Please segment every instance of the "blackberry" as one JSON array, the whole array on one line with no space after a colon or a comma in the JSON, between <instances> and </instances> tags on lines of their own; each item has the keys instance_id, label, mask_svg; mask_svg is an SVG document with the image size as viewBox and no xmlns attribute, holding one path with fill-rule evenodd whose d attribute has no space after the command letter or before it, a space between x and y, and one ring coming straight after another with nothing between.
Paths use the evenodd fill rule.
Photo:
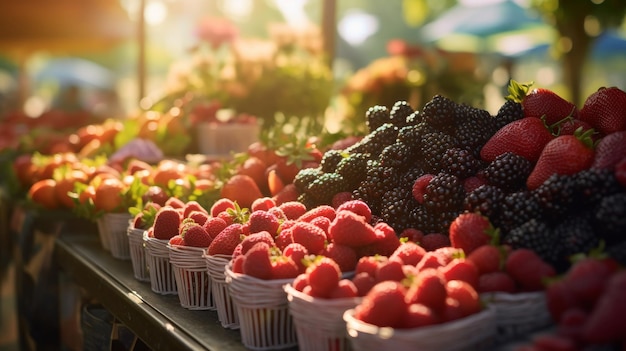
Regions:
<instances>
[{"instance_id":1,"label":"blackberry","mask_svg":"<svg viewBox=\"0 0 626 351\"><path fill-rule=\"evenodd\" d=\"M406 117L406 125L408 126L415 125L421 122L422 121L422 117L420 112L417 110L413 112L413 113Z\"/></svg>"},{"instance_id":2,"label":"blackberry","mask_svg":"<svg viewBox=\"0 0 626 351\"><path fill-rule=\"evenodd\" d=\"M353 153L342 159L338 164L336 168L336 173L342 175L346 183L346 187L350 190L357 188L360 183L366 177L368 156L369 155L360 153Z\"/></svg>"},{"instance_id":3,"label":"blackberry","mask_svg":"<svg viewBox=\"0 0 626 351\"><path fill-rule=\"evenodd\" d=\"M391 109L390 113L390 117L391 123L400 128L401 128L407 125L407 119L412 113L413 115L414 110L407 101L402 100L395 102Z\"/></svg>"},{"instance_id":4,"label":"blackberry","mask_svg":"<svg viewBox=\"0 0 626 351\"><path fill-rule=\"evenodd\" d=\"M329 149L323 155L320 163L321 169L324 173L328 173L335 172L338 163L344 158L344 154L341 150L333 149Z\"/></svg>"},{"instance_id":5,"label":"blackberry","mask_svg":"<svg viewBox=\"0 0 626 351\"><path fill-rule=\"evenodd\" d=\"M454 135L458 141L459 146L473 152L476 157L479 157L480 150L483 146L495 132L493 117L485 110L479 109L466 105L457 105L457 120Z\"/></svg>"},{"instance_id":6,"label":"blackberry","mask_svg":"<svg viewBox=\"0 0 626 351\"><path fill-rule=\"evenodd\" d=\"M366 124L370 133L385 123L391 122L389 109L385 106L380 105L376 105L369 108L366 112Z\"/></svg>"},{"instance_id":7,"label":"blackberry","mask_svg":"<svg viewBox=\"0 0 626 351\"><path fill-rule=\"evenodd\" d=\"M409 147L405 144L400 142L396 142L384 148L379 158L381 166L386 167L391 167L401 169L405 169L409 167L412 163L410 159L412 155Z\"/></svg>"},{"instance_id":8,"label":"blackberry","mask_svg":"<svg viewBox=\"0 0 626 351\"><path fill-rule=\"evenodd\" d=\"M318 202L310 194L306 193L300 193L297 198L297 201L303 204L307 209L311 209L318 206Z\"/></svg>"},{"instance_id":9,"label":"blackberry","mask_svg":"<svg viewBox=\"0 0 626 351\"><path fill-rule=\"evenodd\" d=\"M445 173L442 172L434 176L426 187L424 197L424 206L430 211L434 213L459 211L462 207L465 194L464 188L462 183L457 176Z\"/></svg>"},{"instance_id":10,"label":"blackberry","mask_svg":"<svg viewBox=\"0 0 626 351\"><path fill-rule=\"evenodd\" d=\"M457 147L457 142L455 138L443 132L432 132L424 134L421 139L419 152L423 158L424 165L429 173L438 173L442 169L441 161L445 151L451 148Z\"/></svg>"},{"instance_id":11,"label":"blackberry","mask_svg":"<svg viewBox=\"0 0 626 351\"><path fill-rule=\"evenodd\" d=\"M435 218L435 214L430 213L425 207L421 206L417 206L413 208L409 214L409 217L413 227L425 233L435 233L439 231L440 225L439 221Z\"/></svg>"},{"instance_id":12,"label":"blackberry","mask_svg":"<svg viewBox=\"0 0 626 351\"><path fill-rule=\"evenodd\" d=\"M450 133L454 132L455 122L455 111L456 103L446 97L439 95L435 95L430 101L425 104L422 110L422 120L438 130Z\"/></svg>"},{"instance_id":13,"label":"blackberry","mask_svg":"<svg viewBox=\"0 0 626 351\"><path fill-rule=\"evenodd\" d=\"M499 216L500 205L506 194L498 187L486 184L478 187L466 195L463 204L463 209L470 212L479 212L483 215L491 219Z\"/></svg>"},{"instance_id":14,"label":"blackberry","mask_svg":"<svg viewBox=\"0 0 626 351\"><path fill-rule=\"evenodd\" d=\"M407 228L411 227L410 218L410 212L417 206L417 202L413 198L410 192L405 187L399 186L385 192L382 198L382 202L383 206L380 210L380 217L398 233Z\"/></svg>"},{"instance_id":15,"label":"blackberry","mask_svg":"<svg viewBox=\"0 0 626 351\"><path fill-rule=\"evenodd\" d=\"M481 164L480 160L475 157L471 152L465 149L457 147L454 147L446 150L441 160L442 167L442 171L458 176L461 180L476 174L480 168Z\"/></svg>"},{"instance_id":16,"label":"blackberry","mask_svg":"<svg viewBox=\"0 0 626 351\"><path fill-rule=\"evenodd\" d=\"M545 261L551 264L560 266L563 264L562 255L562 247L559 242L558 237L551 228L545 221L534 219L530 220L512 229L508 235L502 241L503 244L509 245L514 249L524 248L533 250Z\"/></svg>"},{"instance_id":17,"label":"blackberry","mask_svg":"<svg viewBox=\"0 0 626 351\"><path fill-rule=\"evenodd\" d=\"M390 123L386 123L367 135L358 143L360 147L349 147L347 151L350 153L368 153L372 159L377 158L385 147L395 142L398 134L398 128L394 125Z\"/></svg>"},{"instance_id":18,"label":"blackberry","mask_svg":"<svg viewBox=\"0 0 626 351\"><path fill-rule=\"evenodd\" d=\"M576 254L586 254L599 245L599 239L595 233L592 223L590 214L586 213L577 213L562 219L559 223L554 226L554 232L558 239L558 244L563 250L562 255L566 258Z\"/></svg>"},{"instance_id":19,"label":"blackberry","mask_svg":"<svg viewBox=\"0 0 626 351\"><path fill-rule=\"evenodd\" d=\"M575 203L579 209L585 209L591 206L594 206L600 202L604 197L621 192L623 189L615 177L614 172L608 169L592 169L584 170L574 175L576 200Z\"/></svg>"},{"instance_id":20,"label":"blackberry","mask_svg":"<svg viewBox=\"0 0 626 351\"><path fill-rule=\"evenodd\" d=\"M526 181L532 170L533 164L525 158L512 152L506 152L498 156L483 169L481 173L487 181L488 183L496 186L507 192L512 192L522 190L525 186Z\"/></svg>"},{"instance_id":21,"label":"blackberry","mask_svg":"<svg viewBox=\"0 0 626 351\"><path fill-rule=\"evenodd\" d=\"M425 174L425 173L422 168L418 165L414 165L402 173L400 176L400 181L402 185L406 185L409 192L412 191L412 186L414 183L416 179Z\"/></svg>"},{"instance_id":22,"label":"blackberry","mask_svg":"<svg viewBox=\"0 0 626 351\"><path fill-rule=\"evenodd\" d=\"M367 170L365 178L353 192L353 196L366 202L372 208L372 212L378 212L377 208L379 208L381 203L381 198L386 191L396 186L398 179L398 175L392 168L380 166L379 160L369 160L367 163Z\"/></svg>"},{"instance_id":23,"label":"blackberry","mask_svg":"<svg viewBox=\"0 0 626 351\"><path fill-rule=\"evenodd\" d=\"M324 204L329 205L331 204L333 196L340 192L347 191L344 178L339 173L324 173L310 183L306 191L314 200L316 200L318 205Z\"/></svg>"},{"instance_id":24,"label":"blackberry","mask_svg":"<svg viewBox=\"0 0 626 351\"><path fill-rule=\"evenodd\" d=\"M565 175L553 174L541 185L532 191L533 195L536 196L540 206L545 213L544 217L556 220L564 216L573 209L575 189L574 188L575 184L573 176Z\"/></svg>"},{"instance_id":25,"label":"blackberry","mask_svg":"<svg viewBox=\"0 0 626 351\"><path fill-rule=\"evenodd\" d=\"M507 124L517 120L524 118L524 114L521 103L515 102L511 100L507 100L500 108L497 113L495 117L495 125L498 130Z\"/></svg>"},{"instance_id":26,"label":"blackberry","mask_svg":"<svg viewBox=\"0 0 626 351\"><path fill-rule=\"evenodd\" d=\"M610 244L623 241L626 237L626 192L621 192L604 197L593 210L593 217L594 225L597 229L598 234Z\"/></svg>"},{"instance_id":27,"label":"blackberry","mask_svg":"<svg viewBox=\"0 0 626 351\"><path fill-rule=\"evenodd\" d=\"M510 230L532 219L542 220L542 210L536 197L528 190L522 190L522 191L506 194L501 203L498 216L490 219L495 226L500 228L502 236L505 237Z\"/></svg>"},{"instance_id":28,"label":"blackberry","mask_svg":"<svg viewBox=\"0 0 626 351\"><path fill-rule=\"evenodd\" d=\"M314 168L304 168L300 170L296 175L293 182L296 189L299 193L304 193L308 187L311 182L312 182L324 173L320 167L316 167Z\"/></svg>"}]
</instances>

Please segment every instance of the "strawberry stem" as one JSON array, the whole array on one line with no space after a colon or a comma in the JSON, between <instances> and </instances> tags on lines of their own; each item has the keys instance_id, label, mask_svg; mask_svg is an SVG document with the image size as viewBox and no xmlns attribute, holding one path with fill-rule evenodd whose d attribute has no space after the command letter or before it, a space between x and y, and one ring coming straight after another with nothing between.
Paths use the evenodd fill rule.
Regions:
<instances>
[{"instance_id":1,"label":"strawberry stem","mask_svg":"<svg viewBox=\"0 0 626 351\"><path fill-rule=\"evenodd\" d=\"M520 83L512 79L511 78L509 85L507 89L509 93L505 98L506 99L514 102L521 103L522 101L527 95L530 89L534 82Z\"/></svg>"}]
</instances>

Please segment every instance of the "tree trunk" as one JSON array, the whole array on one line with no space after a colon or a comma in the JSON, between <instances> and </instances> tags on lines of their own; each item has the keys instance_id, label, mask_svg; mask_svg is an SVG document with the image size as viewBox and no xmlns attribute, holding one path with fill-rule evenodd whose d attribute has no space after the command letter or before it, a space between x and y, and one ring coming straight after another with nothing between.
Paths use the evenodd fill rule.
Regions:
<instances>
[{"instance_id":1,"label":"tree trunk","mask_svg":"<svg viewBox=\"0 0 626 351\"><path fill-rule=\"evenodd\" d=\"M571 50L564 53L561 59L563 66L563 80L570 92L569 100L580 108L584 102L582 94L582 84L583 72L593 39L585 31L582 22L574 21L566 23L558 23L557 28L561 37L565 37L570 39L572 43ZM580 23L580 25L572 25L572 23Z\"/></svg>"}]
</instances>

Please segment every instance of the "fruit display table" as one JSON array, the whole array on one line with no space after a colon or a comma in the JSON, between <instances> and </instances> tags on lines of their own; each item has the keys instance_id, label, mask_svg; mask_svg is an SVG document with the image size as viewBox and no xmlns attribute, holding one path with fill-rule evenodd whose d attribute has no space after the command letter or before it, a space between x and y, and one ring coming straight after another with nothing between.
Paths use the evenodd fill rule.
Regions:
<instances>
[{"instance_id":1,"label":"fruit display table","mask_svg":"<svg viewBox=\"0 0 626 351\"><path fill-rule=\"evenodd\" d=\"M182 308L177 295L160 295L151 291L150 283L140 282L133 277L131 261L115 259L101 247L96 233L65 232L55 242L55 257L61 270L96 299L122 323L132 330L137 336L153 350L218 350L231 351L246 350L240 340L239 330L224 329L219 322L215 311L195 311Z\"/></svg>"}]
</instances>

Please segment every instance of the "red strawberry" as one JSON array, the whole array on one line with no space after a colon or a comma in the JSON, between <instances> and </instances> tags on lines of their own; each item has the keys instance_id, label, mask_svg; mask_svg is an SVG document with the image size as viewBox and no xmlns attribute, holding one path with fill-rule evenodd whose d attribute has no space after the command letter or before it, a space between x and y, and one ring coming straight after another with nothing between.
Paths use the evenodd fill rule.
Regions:
<instances>
[{"instance_id":1,"label":"red strawberry","mask_svg":"<svg viewBox=\"0 0 626 351\"><path fill-rule=\"evenodd\" d=\"M185 205L185 202L179 198L173 196L168 198L163 206L169 206L176 209L184 209Z\"/></svg>"},{"instance_id":2,"label":"red strawberry","mask_svg":"<svg viewBox=\"0 0 626 351\"><path fill-rule=\"evenodd\" d=\"M421 204L424 202L424 195L426 191L426 187L434 176L433 174L424 174L415 180L412 186L412 194L413 198Z\"/></svg>"},{"instance_id":3,"label":"red strawberry","mask_svg":"<svg viewBox=\"0 0 626 351\"><path fill-rule=\"evenodd\" d=\"M290 202L285 202L277 206L283 211L288 220L289 219L295 220L307 212L306 206L302 203L297 201L288 201Z\"/></svg>"},{"instance_id":4,"label":"red strawberry","mask_svg":"<svg viewBox=\"0 0 626 351\"><path fill-rule=\"evenodd\" d=\"M314 296L325 297L329 296L331 292L337 285L341 277L341 271L338 264L330 258L321 256L309 265L306 270L308 286L310 286Z\"/></svg>"},{"instance_id":5,"label":"red strawberry","mask_svg":"<svg viewBox=\"0 0 626 351\"><path fill-rule=\"evenodd\" d=\"M156 239L164 240L168 240L172 237L179 234L179 228L181 220L181 217L178 211L176 211L173 207L169 206L164 206L156 214L153 226L153 234Z\"/></svg>"},{"instance_id":6,"label":"red strawberry","mask_svg":"<svg viewBox=\"0 0 626 351\"><path fill-rule=\"evenodd\" d=\"M334 195L331 201L331 205L336 209L342 204L353 199L352 193L349 191L344 191L338 193Z\"/></svg>"},{"instance_id":7,"label":"red strawberry","mask_svg":"<svg viewBox=\"0 0 626 351\"><path fill-rule=\"evenodd\" d=\"M326 233L328 233L328 227L330 226L331 220L326 217L321 216L313 219L308 223L310 223L322 229Z\"/></svg>"},{"instance_id":8,"label":"red strawberry","mask_svg":"<svg viewBox=\"0 0 626 351\"><path fill-rule=\"evenodd\" d=\"M367 223L363 217L350 211L339 211L331 223L328 230L329 237L335 242L341 244L354 247L362 246L374 243L376 241L377 237L374 227Z\"/></svg>"},{"instance_id":9,"label":"red strawberry","mask_svg":"<svg viewBox=\"0 0 626 351\"><path fill-rule=\"evenodd\" d=\"M576 351L580 350L575 341L571 339L564 336L558 335L554 333L542 333L532 337L532 342L535 349L542 351Z\"/></svg>"},{"instance_id":10,"label":"red strawberry","mask_svg":"<svg viewBox=\"0 0 626 351\"><path fill-rule=\"evenodd\" d=\"M302 292L304 288L308 285L307 281L307 277L305 273L301 273L293 280L292 284L293 288L297 290Z\"/></svg>"},{"instance_id":11,"label":"red strawberry","mask_svg":"<svg viewBox=\"0 0 626 351\"><path fill-rule=\"evenodd\" d=\"M606 135L618 131L622 131L626 130L626 93L617 87L599 88L596 92L588 96L580 112L580 119L590 124L593 128Z\"/></svg>"},{"instance_id":12,"label":"red strawberry","mask_svg":"<svg viewBox=\"0 0 626 351\"><path fill-rule=\"evenodd\" d=\"M208 213L204 211L199 211L195 210L190 213L189 214L186 218L192 219L194 222L200 225L204 225L204 224L209 217Z\"/></svg>"},{"instance_id":13,"label":"red strawberry","mask_svg":"<svg viewBox=\"0 0 626 351\"><path fill-rule=\"evenodd\" d=\"M406 303L421 303L429 307L438 312L443 311L445 307L447 294L446 291L446 282L442 274L437 269L424 269L417 274L413 279L406 294Z\"/></svg>"},{"instance_id":14,"label":"red strawberry","mask_svg":"<svg viewBox=\"0 0 626 351\"><path fill-rule=\"evenodd\" d=\"M329 298L333 299L344 298L353 298L358 296L358 290L355 284L351 280L347 279L341 279L338 283L336 287L329 293Z\"/></svg>"},{"instance_id":15,"label":"red strawberry","mask_svg":"<svg viewBox=\"0 0 626 351\"><path fill-rule=\"evenodd\" d=\"M573 135L580 127L583 132L594 128L586 122L579 119L573 119L568 119L560 124L556 126L554 126L552 130L555 135ZM598 133L594 131L592 137L595 141L595 139L600 137Z\"/></svg>"},{"instance_id":16,"label":"red strawberry","mask_svg":"<svg viewBox=\"0 0 626 351\"><path fill-rule=\"evenodd\" d=\"M430 233L425 235L422 239L419 244L427 251L434 251L440 248L446 247L451 245L450 238L446 235L439 233Z\"/></svg>"},{"instance_id":17,"label":"red strawberry","mask_svg":"<svg viewBox=\"0 0 626 351\"><path fill-rule=\"evenodd\" d=\"M378 222L374 227L374 231L376 235L376 238L374 242L368 245L360 246L357 249L357 254L359 257L373 255L389 256L400 246L400 241L392 227L388 224L384 222Z\"/></svg>"},{"instance_id":18,"label":"red strawberry","mask_svg":"<svg viewBox=\"0 0 626 351\"><path fill-rule=\"evenodd\" d=\"M470 212L466 212L457 216L457 218L450 224L449 233L450 241L453 247L463 249L463 250L467 256L478 247L488 244L491 240L494 229L488 218L478 213Z\"/></svg>"},{"instance_id":19,"label":"red strawberry","mask_svg":"<svg viewBox=\"0 0 626 351\"><path fill-rule=\"evenodd\" d=\"M171 245L185 245L185 242L182 236L180 235L176 235L169 239L168 243Z\"/></svg>"},{"instance_id":20,"label":"red strawberry","mask_svg":"<svg viewBox=\"0 0 626 351\"><path fill-rule=\"evenodd\" d=\"M574 135L561 135L552 140L545 146L527 180L527 185L528 189L533 190L538 187L553 174L568 175L574 174L591 167L594 156L593 142L587 131L581 135L577 133Z\"/></svg>"},{"instance_id":21,"label":"red strawberry","mask_svg":"<svg viewBox=\"0 0 626 351\"><path fill-rule=\"evenodd\" d=\"M291 258L281 255L271 257L271 261L272 271L271 279L293 279L299 275L300 270L297 264Z\"/></svg>"},{"instance_id":22,"label":"red strawberry","mask_svg":"<svg viewBox=\"0 0 626 351\"><path fill-rule=\"evenodd\" d=\"M458 280L448 280L445 287L447 296L459 301L461 309L463 312L463 316L468 316L480 312L481 308L481 304L478 293L472 285L464 281Z\"/></svg>"},{"instance_id":23,"label":"red strawberry","mask_svg":"<svg viewBox=\"0 0 626 351\"><path fill-rule=\"evenodd\" d=\"M626 271L623 270L614 274L607 283L606 289L603 295L599 297L583 329L583 338L589 342L594 343L609 343L617 341L623 341L626 334L626 324L623 319L626 314L626 304L623 299L626 288Z\"/></svg>"},{"instance_id":24,"label":"red strawberry","mask_svg":"<svg viewBox=\"0 0 626 351\"><path fill-rule=\"evenodd\" d=\"M553 321L560 321L565 311L566 311L572 308L578 308L578 302L570 290L569 285L565 280L557 280L548 284L546 291L546 302L548 310L549 311Z\"/></svg>"},{"instance_id":25,"label":"red strawberry","mask_svg":"<svg viewBox=\"0 0 626 351\"><path fill-rule=\"evenodd\" d=\"M427 326L437 324L440 322L438 315L430 308L422 304L415 303L409 305L407 312L404 317L405 317L402 323L401 328L415 328Z\"/></svg>"},{"instance_id":26,"label":"red strawberry","mask_svg":"<svg viewBox=\"0 0 626 351\"><path fill-rule=\"evenodd\" d=\"M554 124L569 116L574 117L578 116L578 109L573 103L566 100L551 90L544 88L538 88L530 90L532 83L519 83L512 80L508 88L510 94L507 98L522 104L525 117L545 118L546 122L550 125Z\"/></svg>"},{"instance_id":27,"label":"red strawberry","mask_svg":"<svg viewBox=\"0 0 626 351\"><path fill-rule=\"evenodd\" d=\"M233 258L232 271L235 273L244 274L243 269L243 264L245 260L245 256L243 255L239 255L237 256L233 256Z\"/></svg>"},{"instance_id":28,"label":"red strawberry","mask_svg":"<svg viewBox=\"0 0 626 351\"><path fill-rule=\"evenodd\" d=\"M371 221L372 213L370 208L368 204L361 200L351 200L345 202L336 208L337 213L342 210L348 210L353 212L364 217L366 222L368 223Z\"/></svg>"},{"instance_id":29,"label":"red strawberry","mask_svg":"<svg viewBox=\"0 0 626 351\"><path fill-rule=\"evenodd\" d=\"M403 268L403 263L401 259L397 257L391 258L385 262L380 264L377 269L375 277L378 283L379 282L387 280L392 280L400 282L406 278Z\"/></svg>"},{"instance_id":30,"label":"red strawberry","mask_svg":"<svg viewBox=\"0 0 626 351\"><path fill-rule=\"evenodd\" d=\"M438 268L438 269L442 274L446 281L456 280L463 281L469 284L474 288L478 287L478 282L479 274L477 269L475 265L470 261L464 258L458 258L453 260L445 266Z\"/></svg>"},{"instance_id":31,"label":"red strawberry","mask_svg":"<svg viewBox=\"0 0 626 351\"><path fill-rule=\"evenodd\" d=\"M227 227L227 223L222 218L218 217L209 217L203 226L204 228L211 237L211 238L215 238L223 229Z\"/></svg>"},{"instance_id":32,"label":"red strawberry","mask_svg":"<svg viewBox=\"0 0 626 351\"><path fill-rule=\"evenodd\" d=\"M615 271L617 267L612 259L602 259L590 257L586 257L581 260L574 263L568 271L564 279L567 284L570 291L579 303L584 307L592 306L603 293L607 282Z\"/></svg>"},{"instance_id":33,"label":"red strawberry","mask_svg":"<svg viewBox=\"0 0 626 351\"><path fill-rule=\"evenodd\" d=\"M182 235L186 246L199 247L204 248L208 248L212 240L210 236L202 226L198 224L193 224L188 226Z\"/></svg>"},{"instance_id":34,"label":"red strawberry","mask_svg":"<svg viewBox=\"0 0 626 351\"><path fill-rule=\"evenodd\" d=\"M306 256L309 254L306 248L302 244L298 243L290 243L285 247L283 251L283 255L292 259L297 265L301 274L306 270L306 266L304 261Z\"/></svg>"},{"instance_id":35,"label":"red strawberry","mask_svg":"<svg viewBox=\"0 0 626 351\"><path fill-rule=\"evenodd\" d=\"M409 241L402 244L398 247L390 257L390 258L399 257L404 264L416 266L426 253L425 249L414 242Z\"/></svg>"},{"instance_id":36,"label":"red strawberry","mask_svg":"<svg viewBox=\"0 0 626 351\"><path fill-rule=\"evenodd\" d=\"M272 265L270 257L270 246L266 243L257 243L251 247L244 256L245 258L243 262L243 273L250 276L260 279L272 279Z\"/></svg>"},{"instance_id":37,"label":"red strawberry","mask_svg":"<svg viewBox=\"0 0 626 351\"><path fill-rule=\"evenodd\" d=\"M272 200L278 205L285 203L285 202L296 201L299 195L299 193L293 183L289 183L284 185L281 189L272 196Z\"/></svg>"},{"instance_id":38,"label":"red strawberry","mask_svg":"<svg viewBox=\"0 0 626 351\"><path fill-rule=\"evenodd\" d=\"M371 275L366 272L360 272L355 275L352 280L357 289L358 296L364 296L375 286L377 282L375 278Z\"/></svg>"},{"instance_id":39,"label":"red strawberry","mask_svg":"<svg viewBox=\"0 0 626 351\"><path fill-rule=\"evenodd\" d=\"M420 230L413 228L405 228L400 234L400 238L404 238L409 239L407 240L411 242L418 243L419 244L422 240L424 236L424 233Z\"/></svg>"},{"instance_id":40,"label":"red strawberry","mask_svg":"<svg viewBox=\"0 0 626 351\"><path fill-rule=\"evenodd\" d=\"M277 205L273 198L269 197L264 197L254 200L250 208L251 211L254 212L258 210L268 211L272 208L276 207Z\"/></svg>"},{"instance_id":41,"label":"red strawberry","mask_svg":"<svg viewBox=\"0 0 626 351\"><path fill-rule=\"evenodd\" d=\"M545 289L545 279L555 276L556 272L552 266L542 260L540 256L535 252L529 249L520 248L509 253L505 263L505 271L516 281L523 291L540 291Z\"/></svg>"},{"instance_id":42,"label":"red strawberry","mask_svg":"<svg viewBox=\"0 0 626 351\"><path fill-rule=\"evenodd\" d=\"M357 255L355 250L351 247L332 242L327 245L322 254L327 257L332 259L339 265L341 272L347 272L354 271L357 263Z\"/></svg>"},{"instance_id":43,"label":"red strawberry","mask_svg":"<svg viewBox=\"0 0 626 351\"><path fill-rule=\"evenodd\" d=\"M241 241L242 231L242 225L238 223L235 223L228 226L217 235L213 240L210 245L208 249L208 254L211 255L221 254L228 255L232 255L235 248Z\"/></svg>"},{"instance_id":44,"label":"red strawberry","mask_svg":"<svg viewBox=\"0 0 626 351\"><path fill-rule=\"evenodd\" d=\"M626 131L619 131L607 135L598 141L595 147L595 155L591 167L601 169L609 169L613 170L618 162L626 157Z\"/></svg>"},{"instance_id":45,"label":"red strawberry","mask_svg":"<svg viewBox=\"0 0 626 351\"><path fill-rule=\"evenodd\" d=\"M447 263L445 259L442 255L438 254L434 251L427 251L426 253L416 267L418 271L430 268L436 269L440 267L445 266Z\"/></svg>"},{"instance_id":46,"label":"red strawberry","mask_svg":"<svg viewBox=\"0 0 626 351\"><path fill-rule=\"evenodd\" d=\"M407 312L407 304L404 300L406 289L401 283L393 281L386 281L377 284L364 296L360 304L355 307L354 316L358 320L381 327L399 327L402 323Z\"/></svg>"},{"instance_id":47,"label":"red strawberry","mask_svg":"<svg viewBox=\"0 0 626 351\"><path fill-rule=\"evenodd\" d=\"M467 257L468 260L474 263L474 264L478 270L479 274L484 274L493 272L498 271L502 268L503 258L504 253L500 247L489 245L483 245L477 248L470 253Z\"/></svg>"},{"instance_id":48,"label":"red strawberry","mask_svg":"<svg viewBox=\"0 0 626 351\"><path fill-rule=\"evenodd\" d=\"M375 277L378 266L382 264L388 260L388 257L384 256L380 256L364 256L359 259L355 268L355 274L366 273L372 277Z\"/></svg>"},{"instance_id":49,"label":"red strawberry","mask_svg":"<svg viewBox=\"0 0 626 351\"><path fill-rule=\"evenodd\" d=\"M266 211L258 210L251 213L248 220L249 227L250 233L255 233L265 231L274 236L277 234L280 224L279 220L272 214Z\"/></svg>"},{"instance_id":50,"label":"red strawberry","mask_svg":"<svg viewBox=\"0 0 626 351\"><path fill-rule=\"evenodd\" d=\"M513 293L517 290L515 281L505 272L501 271L493 271L487 273L481 274L478 279L478 283L477 290L479 293L494 292L500 292Z\"/></svg>"},{"instance_id":51,"label":"red strawberry","mask_svg":"<svg viewBox=\"0 0 626 351\"><path fill-rule=\"evenodd\" d=\"M296 222L290 229L293 241L301 244L307 249L310 254L320 254L324 249L327 238L326 233L320 228L308 222Z\"/></svg>"},{"instance_id":52,"label":"red strawberry","mask_svg":"<svg viewBox=\"0 0 626 351\"><path fill-rule=\"evenodd\" d=\"M623 158L623 159L616 164L614 172L615 172L615 176L618 181L622 186L626 188L626 157Z\"/></svg>"},{"instance_id":53,"label":"red strawberry","mask_svg":"<svg viewBox=\"0 0 626 351\"><path fill-rule=\"evenodd\" d=\"M554 137L541 119L533 117L527 117L511 122L500 129L485 143L480 152L480 156L484 161L491 162L495 160L497 156L501 155L507 152L512 152L524 157L532 162L536 162L541 152L547 143L554 138Z\"/></svg>"},{"instance_id":54,"label":"red strawberry","mask_svg":"<svg viewBox=\"0 0 626 351\"><path fill-rule=\"evenodd\" d=\"M185 218L189 217L192 212L195 211L199 211L208 214L208 212L201 204L194 200L190 200L185 203L183 210L183 217Z\"/></svg>"},{"instance_id":55,"label":"red strawberry","mask_svg":"<svg viewBox=\"0 0 626 351\"><path fill-rule=\"evenodd\" d=\"M246 254L248 250L252 248L256 243L260 242L264 242L270 246L274 246L274 238L269 232L265 231L254 233L248 235L243 238L240 243L242 247L241 252L242 254Z\"/></svg>"},{"instance_id":56,"label":"red strawberry","mask_svg":"<svg viewBox=\"0 0 626 351\"><path fill-rule=\"evenodd\" d=\"M294 242L292 234L291 228L285 228L280 231L280 233L276 236L275 241L275 243L277 247L281 250L283 250L290 244Z\"/></svg>"},{"instance_id":57,"label":"red strawberry","mask_svg":"<svg viewBox=\"0 0 626 351\"><path fill-rule=\"evenodd\" d=\"M227 198L221 198L214 202L209 211L212 217L217 217L219 213L224 212L229 209L235 209L235 205L233 201Z\"/></svg>"},{"instance_id":58,"label":"red strawberry","mask_svg":"<svg viewBox=\"0 0 626 351\"><path fill-rule=\"evenodd\" d=\"M305 213L296 219L299 221L307 222L319 216L323 216L328 218L332 221L336 215L336 210L332 206L326 205L321 205L316 207L309 210Z\"/></svg>"}]
</instances>

